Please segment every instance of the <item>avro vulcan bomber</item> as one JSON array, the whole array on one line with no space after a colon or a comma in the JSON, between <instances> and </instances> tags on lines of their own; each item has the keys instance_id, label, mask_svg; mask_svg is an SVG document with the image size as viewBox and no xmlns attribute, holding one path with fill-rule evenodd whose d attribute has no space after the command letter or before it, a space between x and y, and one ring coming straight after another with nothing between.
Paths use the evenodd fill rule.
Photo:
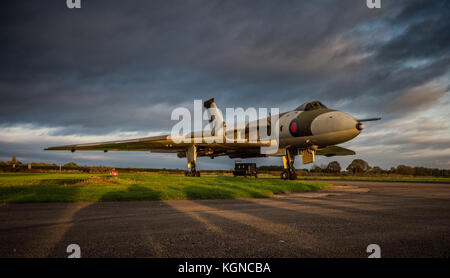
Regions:
<instances>
[{"instance_id":1,"label":"avro vulcan bomber","mask_svg":"<svg viewBox=\"0 0 450 278\"><path fill-rule=\"evenodd\" d=\"M248 158L274 156L282 157L285 170L281 174L281 179L296 179L297 175L294 168L294 161L296 156L301 155L303 164L314 163L316 155L323 155L329 157L334 156L355 155L354 151L337 146L358 136L365 127L363 122L381 120L377 118L357 119L344 112L328 108L319 101L310 101L291 111L278 114L278 128L277 151L270 153L262 153L260 148L268 145L268 141L260 140L249 142L249 123L243 128L234 128L230 131L227 127L220 112L216 114L215 120L223 122L223 137L231 133L233 138L227 138L221 142L208 142L203 133L195 132L185 133L183 142L176 142L173 135L157 136L127 140L49 147L44 150L95 151L146 151L162 153L177 153L178 157L186 159L190 171L185 172L187 176L201 176L196 167L197 157L211 157L227 156L231 158ZM213 98L204 102L204 107L210 111L218 110ZM271 129L271 117L267 117L267 130ZM240 132L244 132L244 137L240 137Z\"/></svg>"}]
</instances>

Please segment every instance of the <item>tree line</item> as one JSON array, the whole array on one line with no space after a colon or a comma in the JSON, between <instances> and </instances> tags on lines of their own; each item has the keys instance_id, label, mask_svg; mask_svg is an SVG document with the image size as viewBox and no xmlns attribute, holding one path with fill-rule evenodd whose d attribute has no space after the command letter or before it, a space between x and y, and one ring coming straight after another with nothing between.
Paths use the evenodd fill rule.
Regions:
<instances>
[{"instance_id":1,"label":"tree line","mask_svg":"<svg viewBox=\"0 0 450 278\"><path fill-rule=\"evenodd\" d=\"M337 174L357 174L361 175L366 174L394 174L401 175L424 176L446 177L450 177L450 169L444 169L420 167L415 167L404 165L399 165L388 170L377 166L372 167L365 161L361 159L354 159L347 167L344 171L338 161L329 162L328 165L314 165L309 169L301 169L302 171L312 173ZM149 171L147 172L162 171L172 172L181 171L180 169L166 169L138 168L117 168L101 166L79 166L74 162L70 162L63 165L58 165L54 163L31 163L31 169L52 170L75 170L83 172L98 173L107 173L114 169L120 170L124 172ZM14 155L11 160L6 162L0 161L0 169L6 171L12 171L10 170L20 171L28 168L28 165L19 162ZM276 165L265 165L257 167L258 172L263 172L282 171L284 166Z\"/></svg>"},{"instance_id":2,"label":"tree line","mask_svg":"<svg viewBox=\"0 0 450 278\"><path fill-rule=\"evenodd\" d=\"M346 174L395 174L402 175L425 176L446 177L450 177L450 169L444 169L420 167L415 167L404 165L399 165L396 167L392 167L388 170L382 168L378 166L371 167L367 162L361 159L355 159L350 163L344 171L338 161L333 161L327 164L329 165L314 165L309 169L302 169L302 171L313 173ZM284 166L274 165L268 165L266 166L259 166L257 171L282 171Z\"/></svg>"}]
</instances>

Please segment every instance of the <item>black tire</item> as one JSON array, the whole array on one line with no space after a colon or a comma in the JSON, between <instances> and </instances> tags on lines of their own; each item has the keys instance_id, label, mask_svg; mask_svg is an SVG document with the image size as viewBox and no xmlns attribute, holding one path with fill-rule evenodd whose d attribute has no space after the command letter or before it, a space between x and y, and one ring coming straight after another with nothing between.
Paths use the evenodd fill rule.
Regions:
<instances>
[{"instance_id":1,"label":"black tire","mask_svg":"<svg viewBox=\"0 0 450 278\"><path fill-rule=\"evenodd\" d=\"M296 172L292 172L291 174L290 172L289 179L292 180L296 180L297 178L297 173Z\"/></svg>"}]
</instances>

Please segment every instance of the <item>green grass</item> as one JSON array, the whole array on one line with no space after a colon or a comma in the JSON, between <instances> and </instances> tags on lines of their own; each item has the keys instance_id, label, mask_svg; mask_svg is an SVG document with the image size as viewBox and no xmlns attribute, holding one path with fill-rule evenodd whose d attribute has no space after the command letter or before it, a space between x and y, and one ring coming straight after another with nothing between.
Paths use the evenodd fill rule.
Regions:
<instances>
[{"instance_id":1,"label":"green grass","mask_svg":"<svg viewBox=\"0 0 450 278\"><path fill-rule=\"evenodd\" d=\"M306 180L346 180L353 181L351 180L362 181L372 181L393 182L407 182L430 183L450 183L450 178L446 178L424 177L373 177L351 176L303 176L299 179Z\"/></svg>"},{"instance_id":2,"label":"green grass","mask_svg":"<svg viewBox=\"0 0 450 278\"><path fill-rule=\"evenodd\" d=\"M269 197L275 194L309 191L321 189L331 185L324 182L300 181L286 181L275 177L251 178L206 175L199 178L185 177L181 175L149 174L122 174L118 177L111 177L107 175L89 174L72 174L16 173L10 174L0 173L0 203L25 202L66 202L89 201L160 200L183 199L223 199L256 197L260 198Z\"/></svg>"}]
</instances>

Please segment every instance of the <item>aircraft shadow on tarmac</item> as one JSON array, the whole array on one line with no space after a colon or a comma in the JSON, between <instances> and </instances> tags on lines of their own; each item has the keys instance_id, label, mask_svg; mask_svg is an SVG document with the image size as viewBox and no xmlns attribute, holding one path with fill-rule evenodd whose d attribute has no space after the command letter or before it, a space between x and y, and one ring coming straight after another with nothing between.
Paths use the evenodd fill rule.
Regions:
<instances>
[{"instance_id":1,"label":"aircraft shadow on tarmac","mask_svg":"<svg viewBox=\"0 0 450 278\"><path fill-rule=\"evenodd\" d=\"M397 199L387 194L375 194L371 193L311 198L297 197L241 199L225 199L162 201L108 202L124 191L106 193L98 203L70 203L60 204L60 208L54 217L62 221L40 226L35 232L32 238L22 238L29 251L24 256L68 257L67 246L74 243L81 246L81 257L367 257L366 248L368 244L375 243L381 245L383 255L394 257L449 256L448 249L443 247L448 241L444 236L448 231L448 217L429 217L441 213L446 198L439 200L410 197ZM160 191L134 185L127 188L131 193L135 191L155 199L164 199ZM184 193L188 199L196 199L201 188L193 187L185 188ZM232 198L232 191L222 187L213 189L224 198ZM418 202L425 202L425 210L414 210ZM34 252L31 248L42 246L46 252ZM261 197L250 189L243 189L256 197ZM388 205L380 207L380 199L385 200ZM31 245L26 242L31 240L38 240ZM70 194L78 194L75 188Z\"/></svg>"},{"instance_id":2,"label":"aircraft shadow on tarmac","mask_svg":"<svg viewBox=\"0 0 450 278\"><path fill-rule=\"evenodd\" d=\"M290 228L282 221L278 221L276 217L265 213L274 208L245 200L191 200L163 202L105 202L114 199L123 191L106 193L101 199L103 202L89 204L73 214L71 224L47 255L51 257L67 257L66 248L69 244L75 243L80 245L82 256L87 257L246 257L278 257L317 256L310 244L302 246L292 241L288 244L282 244L290 241L282 235L288 230L290 234L287 238L300 235L306 236L310 239L315 236L310 234ZM162 199L161 192L133 185L129 187L128 191L138 191L154 198ZM183 189L188 199L194 199L198 197L198 190L204 190L204 188L192 186ZM232 191L215 188L216 193L225 198L233 198ZM287 215L294 211L281 208L276 208L278 214ZM275 225L279 230L273 232L263 226ZM260 193L247 189L248 193L256 197L261 197ZM156 205L159 213L156 220L152 210ZM303 216L314 218L318 215L302 212ZM244 207L244 211L234 212L233 208ZM248 223L246 217L257 223ZM127 203L132 207L127 209Z\"/></svg>"}]
</instances>

